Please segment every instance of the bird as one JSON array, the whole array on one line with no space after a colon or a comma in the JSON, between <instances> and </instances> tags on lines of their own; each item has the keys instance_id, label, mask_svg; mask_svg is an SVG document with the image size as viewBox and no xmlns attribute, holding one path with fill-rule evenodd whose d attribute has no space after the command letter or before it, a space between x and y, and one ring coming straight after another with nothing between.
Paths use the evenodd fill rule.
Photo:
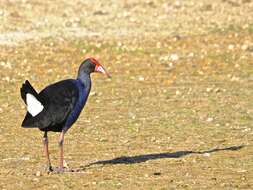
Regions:
<instances>
[{"instance_id":1,"label":"bird","mask_svg":"<svg viewBox=\"0 0 253 190\"><path fill-rule=\"evenodd\" d=\"M98 72L103 74L110 78L110 75L97 59L90 57L82 62L79 67L77 77L76 79L67 79L51 84L47 86L42 90L38 93L33 87L28 80L25 81L20 89L21 97L26 105L27 111L24 119L21 125L24 128L37 128L44 133L43 138L43 144L44 154L46 158L46 170L50 172L54 171L50 160L48 146L48 132L56 132L60 133L58 142L60 155L59 163L59 167L55 169L58 172L64 172L64 151L63 153L64 136L78 118L87 101L91 88L91 79L90 75L94 72Z\"/></svg>"}]
</instances>

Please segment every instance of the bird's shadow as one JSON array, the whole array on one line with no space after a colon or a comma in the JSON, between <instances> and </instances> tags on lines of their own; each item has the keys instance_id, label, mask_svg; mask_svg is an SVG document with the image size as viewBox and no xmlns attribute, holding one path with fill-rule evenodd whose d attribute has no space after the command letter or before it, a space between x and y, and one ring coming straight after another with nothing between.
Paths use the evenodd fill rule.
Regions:
<instances>
[{"instance_id":1,"label":"bird's shadow","mask_svg":"<svg viewBox=\"0 0 253 190\"><path fill-rule=\"evenodd\" d=\"M193 154L200 155L223 151L236 151L241 149L245 147L245 145L241 145L237 146L234 146L222 148L216 148L204 151L183 151L169 152L161 153L147 154L132 156L123 156L108 160L103 160L90 163L86 165L81 166L77 168L70 168L65 172L70 173L85 173L87 169L91 166L96 165L107 165L126 164L136 164L148 161L149 160L165 159L172 158L180 158L189 155Z\"/></svg>"},{"instance_id":2,"label":"bird's shadow","mask_svg":"<svg viewBox=\"0 0 253 190\"><path fill-rule=\"evenodd\" d=\"M84 168L94 165L100 165L98 164L106 165L125 164L135 164L145 162L149 160L163 159L170 158L179 158L183 157L187 155L194 154L201 154L199 155L217 152L222 151L236 151L241 149L246 146L245 145L241 145L239 146L234 146L223 148L218 148L212 149L205 151L183 151L171 152L148 154L139 155L133 156L125 156L114 158L115 159L97 161L84 166Z\"/></svg>"}]
</instances>

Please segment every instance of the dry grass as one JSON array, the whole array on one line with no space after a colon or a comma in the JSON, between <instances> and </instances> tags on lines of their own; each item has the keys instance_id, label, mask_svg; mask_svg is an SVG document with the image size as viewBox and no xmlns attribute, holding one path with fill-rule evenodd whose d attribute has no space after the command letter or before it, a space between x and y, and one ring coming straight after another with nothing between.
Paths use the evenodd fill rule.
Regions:
<instances>
[{"instance_id":1,"label":"dry grass","mask_svg":"<svg viewBox=\"0 0 253 190\"><path fill-rule=\"evenodd\" d=\"M253 70L252 63L253 51L252 14L250 10L253 5L253 1L215 1L211 4L206 1L137 1L118 1L96 2L96 6L78 0L83 5L63 1L59 8L57 3L31 1L3 2L3 11L0 40L1 44L0 77L0 122L0 189L162 189L253 189L252 145L253 83ZM47 174L43 172L36 176L42 169L44 162L42 154L41 133L37 130L21 129L20 124L25 113L25 107L19 96L19 87L26 78L39 90L48 84L62 79L75 77L79 64L85 57L91 55L98 58L114 77L110 80L98 75L93 75L92 95L79 119L66 135L65 148L65 157L70 167L80 171L63 174ZM50 149L54 167L58 162L57 133L50 135ZM43 21L38 27L39 19ZM156 19L155 14L161 14Z\"/></svg>"}]
</instances>

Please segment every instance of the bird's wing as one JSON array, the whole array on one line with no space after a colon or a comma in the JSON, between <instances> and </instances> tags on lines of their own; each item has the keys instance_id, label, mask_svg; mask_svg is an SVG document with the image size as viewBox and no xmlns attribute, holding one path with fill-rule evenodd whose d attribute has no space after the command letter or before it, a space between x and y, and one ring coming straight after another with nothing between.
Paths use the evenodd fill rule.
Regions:
<instances>
[{"instance_id":1,"label":"bird's wing","mask_svg":"<svg viewBox=\"0 0 253 190\"><path fill-rule=\"evenodd\" d=\"M79 97L78 88L76 85L75 80L69 79L70 80L66 80L58 82L48 86L39 93L39 95L41 102L44 107L43 111L34 117L28 112L27 113L25 118L22 124L23 127L32 128L38 128L42 129L51 126L59 124L65 122L68 116L73 109Z\"/></svg>"}]
</instances>

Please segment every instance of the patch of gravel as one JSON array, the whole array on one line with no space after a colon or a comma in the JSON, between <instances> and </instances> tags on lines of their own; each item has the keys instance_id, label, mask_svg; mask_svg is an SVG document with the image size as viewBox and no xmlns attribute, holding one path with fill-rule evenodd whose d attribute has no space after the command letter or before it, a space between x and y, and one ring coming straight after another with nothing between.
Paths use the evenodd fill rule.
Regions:
<instances>
[{"instance_id":1,"label":"patch of gravel","mask_svg":"<svg viewBox=\"0 0 253 190\"><path fill-rule=\"evenodd\" d=\"M215 31L230 30L235 30L238 28L247 29L253 29L253 17L252 13L253 5L253 0L243 0L239 1L229 0L214 0L211 2L208 0L173 0L169 1L163 0L136 0L120 1L114 0L102 1L96 0L92 1L76 0L71 1L61 0L57 0L53 2L48 0L42 1L35 0L31 1L27 0L12 0L10 1L4 1L0 2L0 45L14 45L24 41L58 36L64 38L74 37L75 38L90 36L97 36L103 38L121 38L122 36L130 38L135 37L155 37L159 32L159 36L182 35L197 35Z\"/></svg>"},{"instance_id":2,"label":"patch of gravel","mask_svg":"<svg viewBox=\"0 0 253 190\"><path fill-rule=\"evenodd\" d=\"M46 38L50 38L54 37L61 38L63 35L59 32L55 31L49 32L41 32L35 31L29 32L19 31L16 31L12 32L8 32L0 34L0 45L7 45L9 46L18 45L18 43L29 40L37 41ZM71 30L67 31L67 29L64 33L64 36L66 38L80 38L87 37L100 36L101 34L93 32L88 32L84 30L80 29L78 30Z\"/></svg>"}]
</instances>

